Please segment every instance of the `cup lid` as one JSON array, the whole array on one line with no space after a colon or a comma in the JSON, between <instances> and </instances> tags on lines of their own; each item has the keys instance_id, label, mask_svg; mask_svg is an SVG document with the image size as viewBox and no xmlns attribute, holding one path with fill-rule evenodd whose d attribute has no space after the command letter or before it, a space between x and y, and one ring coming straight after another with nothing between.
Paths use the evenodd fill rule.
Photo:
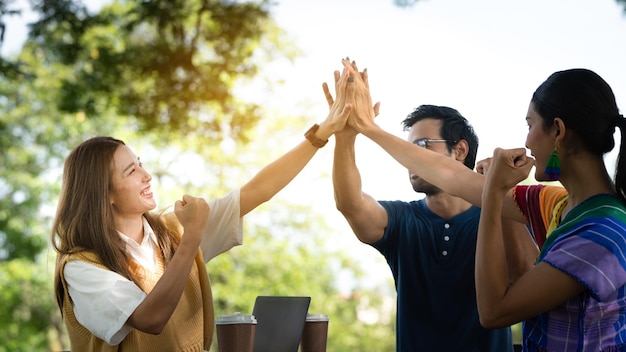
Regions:
<instances>
[{"instance_id":1,"label":"cup lid","mask_svg":"<svg viewBox=\"0 0 626 352\"><path fill-rule=\"evenodd\" d=\"M328 315L324 314L316 314L308 313L306 317L306 321L309 322L327 322L330 320L329 319Z\"/></svg>"},{"instance_id":2,"label":"cup lid","mask_svg":"<svg viewBox=\"0 0 626 352\"><path fill-rule=\"evenodd\" d=\"M233 324L256 324L257 321L254 315L249 315L243 314L236 312L232 315L223 315L216 318L216 324L220 325Z\"/></svg>"}]
</instances>

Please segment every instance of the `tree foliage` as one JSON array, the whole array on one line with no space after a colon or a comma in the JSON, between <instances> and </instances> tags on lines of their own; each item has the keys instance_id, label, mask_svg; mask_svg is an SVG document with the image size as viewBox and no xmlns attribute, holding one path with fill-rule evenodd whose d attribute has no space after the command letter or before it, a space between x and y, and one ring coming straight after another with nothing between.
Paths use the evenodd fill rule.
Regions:
<instances>
[{"instance_id":1,"label":"tree foliage","mask_svg":"<svg viewBox=\"0 0 626 352\"><path fill-rule=\"evenodd\" d=\"M50 350L49 337L47 333L54 321L58 325L60 315L50 296L52 284L45 272L44 266L25 259L17 259L6 262L0 262L0 300L1 304L0 315L0 352L19 351L43 351Z\"/></svg>"},{"instance_id":2,"label":"tree foliage","mask_svg":"<svg viewBox=\"0 0 626 352\"><path fill-rule=\"evenodd\" d=\"M260 117L257 105L237 100L231 89L237 80L253 77L258 72L259 52L271 56L279 42L263 39L274 25L269 16L269 0L253 2L206 0L138 1L115 1L95 14L90 14L82 3L73 0L42 1L35 8L41 15L41 19L32 25L31 39L46 51L47 57L73 69L73 74L61 80L58 104L59 110L74 113L82 111L88 116L99 115L113 107L118 115L135 117L143 130L158 130L201 136L212 142L222 138L220 132L227 126L237 140L245 139L245 131L254 126ZM169 140L174 134L163 134L162 137Z\"/></svg>"},{"instance_id":3,"label":"tree foliage","mask_svg":"<svg viewBox=\"0 0 626 352\"><path fill-rule=\"evenodd\" d=\"M21 72L11 79L0 80L0 108L4 112L0 118L0 201L0 261L22 258L33 260L47 246L48 221L52 214L49 208L58 191L58 183L62 161L70 147L81 141L87 136L97 133L108 133L124 119L113 119L105 124L106 114L97 119L86 119L83 113L72 114L62 113L55 109L55 102L58 97L59 80L70 72L54 62L47 65L39 64L45 61L45 52L28 43L19 58L21 65Z\"/></svg>"}]
</instances>

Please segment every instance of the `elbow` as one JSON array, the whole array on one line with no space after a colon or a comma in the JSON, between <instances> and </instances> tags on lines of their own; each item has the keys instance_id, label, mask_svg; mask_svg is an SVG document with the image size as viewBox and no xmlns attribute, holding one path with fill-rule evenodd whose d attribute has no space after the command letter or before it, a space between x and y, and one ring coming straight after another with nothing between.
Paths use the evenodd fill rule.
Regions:
<instances>
[{"instance_id":1,"label":"elbow","mask_svg":"<svg viewBox=\"0 0 626 352\"><path fill-rule=\"evenodd\" d=\"M348 209L348 208L345 203L340 198L335 195L335 203L336 209L340 212L345 216L347 214L345 213Z\"/></svg>"},{"instance_id":2,"label":"elbow","mask_svg":"<svg viewBox=\"0 0 626 352\"><path fill-rule=\"evenodd\" d=\"M257 191L253 193L246 189L242 188L240 192L240 216L243 216L247 214L251 211L255 209L262 204L270 200L274 195L273 193L264 191L254 190Z\"/></svg>"},{"instance_id":3,"label":"elbow","mask_svg":"<svg viewBox=\"0 0 626 352\"><path fill-rule=\"evenodd\" d=\"M480 325L487 329L495 329L504 327L499 324L494 320L488 317L484 317L483 315L480 315Z\"/></svg>"},{"instance_id":4,"label":"elbow","mask_svg":"<svg viewBox=\"0 0 626 352\"><path fill-rule=\"evenodd\" d=\"M357 199L343 196L336 192L334 197L335 201L336 209L340 212L346 217L350 216L358 210L362 204L362 199L360 198Z\"/></svg>"},{"instance_id":5,"label":"elbow","mask_svg":"<svg viewBox=\"0 0 626 352\"><path fill-rule=\"evenodd\" d=\"M263 194L258 201L258 205L264 204L265 203L271 200L275 194L271 194L267 193L269 194Z\"/></svg>"},{"instance_id":6,"label":"elbow","mask_svg":"<svg viewBox=\"0 0 626 352\"><path fill-rule=\"evenodd\" d=\"M166 322L162 323L160 323L152 324L148 326L145 327L145 329L141 329L143 332L154 335L159 335L163 330L165 328Z\"/></svg>"},{"instance_id":7,"label":"elbow","mask_svg":"<svg viewBox=\"0 0 626 352\"><path fill-rule=\"evenodd\" d=\"M336 208L350 223L350 219L351 219L355 218L357 213L358 213L354 204L349 204L345 202L336 201Z\"/></svg>"},{"instance_id":8,"label":"elbow","mask_svg":"<svg viewBox=\"0 0 626 352\"><path fill-rule=\"evenodd\" d=\"M482 326L487 329L494 329L503 328L507 327L511 325L509 321L504 317L499 314L493 309L487 309L483 308L479 305L478 309L479 317L479 321Z\"/></svg>"},{"instance_id":9,"label":"elbow","mask_svg":"<svg viewBox=\"0 0 626 352\"><path fill-rule=\"evenodd\" d=\"M169 319L151 319L148 321L139 322L135 319L136 320L129 320L128 323L134 328L142 332L147 334L158 335L163 331Z\"/></svg>"},{"instance_id":10,"label":"elbow","mask_svg":"<svg viewBox=\"0 0 626 352\"><path fill-rule=\"evenodd\" d=\"M282 188L278 189L274 189L265 187L257 187L255 190L256 194L254 197L255 200L258 205L265 203L272 199Z\"/></svg>"},{"instance_id":11,"label":"elbow","mask_svg":"<svg viewBox=\"0 0 626 352\"><path fill-rule=\"evenodd\" d=\"M335 203L336 207L336 209L340 212L345 216L346 214L347 208L344 203L336 199Z\"/></svg>"},{"instance_id":12,"label":"elbow","mask_svg":"<svg viewBox=\"0 0 626 352\"><path fill-rule=\"evenodd\" d=\"M510 285L515 282L526 273L531 270L534 266L534 258L529 258L529 260L520 260L509 269L509 279Z\"/></svg>"}]
</instances>

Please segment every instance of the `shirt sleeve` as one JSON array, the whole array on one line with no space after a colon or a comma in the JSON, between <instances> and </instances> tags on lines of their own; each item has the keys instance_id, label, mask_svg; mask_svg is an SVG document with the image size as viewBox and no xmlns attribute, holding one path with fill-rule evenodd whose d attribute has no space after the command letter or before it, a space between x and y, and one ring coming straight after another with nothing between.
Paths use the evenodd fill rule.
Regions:
<instances>
[{"instance_id":1,"label":"shirt sleeve","mask_svg":"<svg viewBox=\"0 0 626 352\"><path fill-rule=\"evenodd\" d=\"M567 196L567 192L563 187L555 186L547 186L539 184L540 185L519 185L514 188L514 193L515 201L531 228L532 236L539 248L542 247L548 235L548 230L552 221L552 210L556 208L557 203Z\"/></svg>"},{"instance_id":2,"label":"shirt sleeve","mask_svg":"<svg viewBox=\"0 0 626 352\"><path fill-rule=\"evenodd\" d=\"M240 190L238 189L227 194L226 196L209 201L210 213L207 225L200 245L205 262L207 262L218 255L230 249L243 243L243 219L240 215Z\"/></svg>"},{"instance_id":3,"label":"shirt sleeve","mask_svg":"<svg viewBox=\"0 0 626 352\"><path fill-rule=\"evenodd\" d=\"M64 268L64 276L68 285L68 291L74 306L74 313L79 323L96 336L111 345L118 345L131 332L133 328L125 324L130 316L141 302L145 299L146 295L135 283L114 272L80 260L75 260L67 263Z\"/></svg>"},{"instance_id":4,"label":"shirt sleeve","mask_svg":"<svg viewBox=\"0 0 626 352\"><path fill-rule=\"evenodd\" d=\"M624 229L616 226L614 222L605 219L591 218L578 224L576 229L562 239L557 240L546 255L543 261L571 276L588 288L595 299L602 302L609 301L626 282L626 272L625 268L626 258L626 239L624 235Z\"/></svg>"}]
</instances>

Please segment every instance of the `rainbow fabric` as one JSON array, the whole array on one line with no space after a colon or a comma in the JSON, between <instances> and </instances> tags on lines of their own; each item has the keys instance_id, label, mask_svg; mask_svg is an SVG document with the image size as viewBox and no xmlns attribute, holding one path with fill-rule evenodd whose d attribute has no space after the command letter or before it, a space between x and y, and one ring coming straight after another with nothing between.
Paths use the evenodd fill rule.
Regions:
<instances>
[{"instance_id":1,"label":"rainbow fabric","mask_svg":"<svg viewBox=\"0 0 626 352\"><path fill-rule=\"evenodd\" d=\"M570 211L560 223L554 217L555 213L550 213L550 219L543 219L542 224L556 223L555 229L551 231L550 226L539 226L533 229L535 237L542 237L541 230L546 232L545 241L541 247L538 263L544 262L576 279L588 289L583 294L568 301L552 310L523 322L523 351L626 351L626 209L619 199L611 195L596 195L586 200ZM516 201L523 194L531 194L545 201L551 199L553 204L563 204L562 188L546 186L524 186L525 189L516 190ZM526 217L536 217L539 211L533 215L525 213ZM558 197L550 196L549 193L559 193ZM523 212L525 207L520 205ZM534 188L531 192L528 188Z\"/></svg>"}]
</instances>

